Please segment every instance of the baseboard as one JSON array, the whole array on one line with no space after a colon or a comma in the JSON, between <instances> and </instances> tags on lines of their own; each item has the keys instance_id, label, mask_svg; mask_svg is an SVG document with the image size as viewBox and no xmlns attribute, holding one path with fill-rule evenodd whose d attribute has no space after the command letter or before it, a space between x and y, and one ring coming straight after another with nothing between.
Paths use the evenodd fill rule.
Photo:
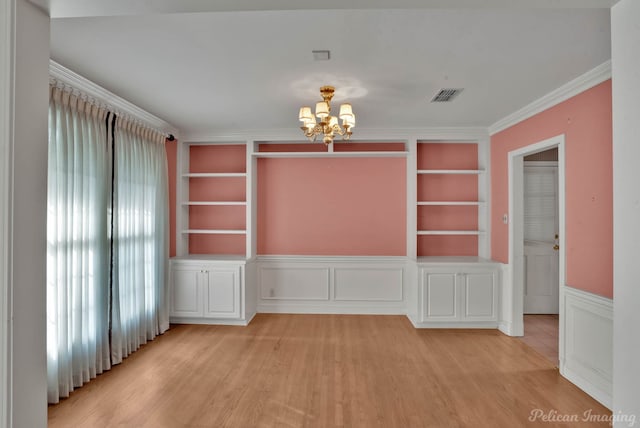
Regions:
<instances>
[{"instance_id":1,"label":"baseboard","mask_svg":"<svg viewBox=\"0 0 640 428\"><path fill-rule=\"evenodd\" d=\"M258 303L258 313L280 313L303 314L342 314L365 315L406 315L406 309L404 305L340 305L333 302L323 302L319 304L288 302L263 303Z\"/></svg>"},{"instance_id":2,"label":"baseboard","mask_svg":"<svg viewBox=\"0 0 640 428\"><path fill-rule=\"evenodd\" d=\"M504 334L508 336L514 336L513 331L512 323L505 321L500 321L498 324L498 330L502 332Z\"/></svg>"},{"instance_id":3,"label":"baseboard","mask_svg":"<svg viewBox=\"0 0 640 428\"><path fill-rule=\"evenodd\" d=\"M604 390L600 388L590 379L583 376L579 373L567 368L565 367L560 369L561 375L569 380L593 398L610 410L612 410L612 390Z\"/></svg>"},{"instance_id":4,"label":"baseboard","mask_svg":"<svg viewBox=\"0 0 640 428\"><path fill-rule=\"evenodd\" d=\"M170 324L188 324L211 325L218 325L241 326L246 326L250 323L253 318L241 320L233 319L207 318L174 317L170 318Z\"/></svg>"},{"instance_id":5,"label":"baseboard","mask_svg":"<svg viewBox=\"0 0 640 428\"><path fill-rule=\"evenodd\" d=\"M498 323L494 322L476 322L472 321L440 322L416 322L410 318L411 321L415 328L428 329L498 329Z\"/></svg>"},{"instance_id":6,"label":"baseboard","mask_svg":"<svg viewBox=\"0 0 640 428\"><path fill-rule=\"evenodd\" d=\"M608 408L612 409L613 373L613 300L570 287L564 287L564 349L560 353L560 373L569 380Z\"/></svg>"}]
</instances>

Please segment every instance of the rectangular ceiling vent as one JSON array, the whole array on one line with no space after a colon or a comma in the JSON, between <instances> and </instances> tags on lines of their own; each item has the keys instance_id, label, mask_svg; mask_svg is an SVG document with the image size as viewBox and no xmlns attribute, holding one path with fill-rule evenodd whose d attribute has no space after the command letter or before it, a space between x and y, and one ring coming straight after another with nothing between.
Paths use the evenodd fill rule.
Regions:
<instances>
[{"instance_id":1,"label":"rectangular ceiling vent","mask_svg":"<svg viewBox=\"0 0 640 428\"><path fill-rule=\"evenodd\" d=\"M449 102L453 100L459 93L464 90L461 88L442 88L431 100L431 102Z\"/></svg>"},{"instance_id":2,"label":"rectangular ceiling vent","mask_svg":"<svg viewBox=\"0 0 640 428\"><path fill-rule=\"evenodd\" d=\"M312 50L313 57L315 61L328 61L330 58L330 51L328 50Z\"/></svg>"}]
</instances>

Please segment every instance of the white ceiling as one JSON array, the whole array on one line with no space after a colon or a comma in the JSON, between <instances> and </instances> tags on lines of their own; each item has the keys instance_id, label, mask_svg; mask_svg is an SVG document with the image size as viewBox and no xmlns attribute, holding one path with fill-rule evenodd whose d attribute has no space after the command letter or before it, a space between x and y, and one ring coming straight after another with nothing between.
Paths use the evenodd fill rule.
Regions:
<instances>
[{"instance_id":1,"label":"white ceiling","mask_svg":"<svg viewBox=\"0 0 640 428\"><path fill-rule=\"evenodd\" d=\"M377 9L384 1L353 2L359 9L314 10L291 6L292 0L219 2L152 0L143 1L51 0L51 55L54 60L180 128L185 135L207 135L249 129L297 128L297 108L319 100L318 86L331 83L337 87L337 97L350 100L358 117L358 127L385 128L448 126L488 126L610 58L609 0L578 0L591 8L500 8L444 9L428 7L443 1L398 0L392 4L398 9ZM451 104L432 104L428 101L442 87L465 88ZM331 49L331 61L314 63L311 51L315 49ZM547 3L570 7L578 3L571 0L551 0ZM329 0L328 8L346 3ZM90 17L55 18L55 16L86 16ZM482 2L473 3L506 3L495 0ZM172 13L204 10L209 12ZM524 0L509 3L526 4Z\"/></svg>"}]
</instances>

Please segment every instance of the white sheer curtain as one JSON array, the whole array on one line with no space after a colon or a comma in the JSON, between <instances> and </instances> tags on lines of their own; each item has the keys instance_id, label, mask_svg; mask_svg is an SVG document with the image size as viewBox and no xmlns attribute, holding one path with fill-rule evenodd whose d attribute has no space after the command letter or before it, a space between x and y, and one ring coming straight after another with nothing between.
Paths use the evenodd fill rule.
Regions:
<instances>
[{"instance_id":1,"label":"white sheer curtain","mask_svg":"<svg viewBox=\"0 0 640 428\"><path fill-rule=\"evenodd\" d=\"M102 108L53 84L51 88L49 114L48 204L47 223L47 339L48 401L54 403L97 375L118 363L141 345L169 328L167 289L168 237L168 184L164 138L161 134L124 119L113 120L114 116Z\"/></svg>"},{"instance_id":2,"label":"white sheer curtain","mask_svg":"<svg viewBox=\"0 0 640 428\"><path fill-rule=\"evenodd\" d=\"M112 327L112 362L117 363L148 341L169 328L167 289L168 229L168 189L166 155L163 136L126 119L118 118L115 130L115 164L113 250L114 254Z\"/></svg>"},{"instance_id":3,"label":"white sheer curtain","mask_svg":"<svg viewBox=\"0 0 640 428\"><path fill-rule=\"evenodd\" d=\"M47 241L47 344L48 400L54 403L101 372L110 368L108 325L108 292L109 256L107 242L107 213L110 182L110 155L108 151L105 120L107 112L57 87L52 87L50 96L49 125Z\"/></svg>"}]
</instances>

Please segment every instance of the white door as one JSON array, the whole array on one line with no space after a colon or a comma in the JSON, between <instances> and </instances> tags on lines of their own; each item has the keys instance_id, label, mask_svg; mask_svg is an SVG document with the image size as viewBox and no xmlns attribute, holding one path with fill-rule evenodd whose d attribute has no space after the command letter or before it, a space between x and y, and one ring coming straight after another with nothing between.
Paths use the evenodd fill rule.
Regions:
<instances>
[{"instance_id":1,"label":"white door","mask_svg":"<svg viewBox=\"0 0 640 428\"><path fill-rule=\"evenodd\" d=\"M525 271L524 284L524 314L557 314L559 310L559 300L558 296L559 278L558 268L559 264L558 251L558 171L557 164L546 162L525 162L524 169L524 267Z\"/></svg>"}]
</instances>

